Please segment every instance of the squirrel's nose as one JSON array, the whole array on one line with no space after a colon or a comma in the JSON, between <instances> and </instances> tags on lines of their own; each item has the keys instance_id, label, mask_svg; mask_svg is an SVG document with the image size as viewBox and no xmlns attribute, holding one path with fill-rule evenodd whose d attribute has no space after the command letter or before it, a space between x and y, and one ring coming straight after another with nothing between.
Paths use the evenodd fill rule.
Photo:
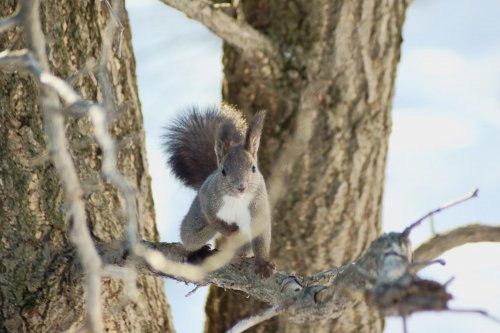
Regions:
<instances>
[{"instance_id":1,"label":"squirrel's nose","mask_svg":"<svg viewBox=\"0 0 500 333\"><path fill-rule=\"evenodd\" d=\"M237 188L238 190L238 191L243 193L245 191L246 187L244 184L240 184L240 186L239 184Z\"/></svg>"}]
</instances>

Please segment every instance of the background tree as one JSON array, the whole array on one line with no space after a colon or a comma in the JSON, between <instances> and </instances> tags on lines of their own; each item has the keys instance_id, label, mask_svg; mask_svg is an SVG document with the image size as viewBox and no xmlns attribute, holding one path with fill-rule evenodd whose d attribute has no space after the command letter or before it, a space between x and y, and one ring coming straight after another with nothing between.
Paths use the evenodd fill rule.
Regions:
<instances>
[{"instance_id":1,"label":"background tree","mask_svg":"<svg viewBox=\"0 0 500 333\"><path fill-rule=\"evenodd\" d=\"M60 332L80 326L84 318L85 299L81 275L73 275L65 256L60 255L68 251L68 207L63 203L68 194L64 192L56 170L50 162L51 153L47 147L42 127L44 110L38 102L47 92L39 90L31 77L25 73L2 70L0 74L0 131L2 139L0 145L0 232L2 243L0 253L0 332ZM124 26L120 55L113 51L101 59L101 42L111 12L105 1L77 2L42 1L40 9L41 24L46 40L48 63L52 72L71 82L81 95L91 100L102 100L103 92L97 88L98 64L102 61L109 70L111 95L116 107L109 116L111 121L110 131L121 140L118 163L119 169L138 187L137 200L141 218L140 237L157 241L158 236L154 222L154 211L145 151L143 127L135 75L135 62L130 39L130 29L125 12L120 19ZM100 179L102 153L95 142L90 121L85 117L67 119L65 126L76 168L84 190L83 195L86 205L87 223L95 240L108 241L125 232L121 210L120 197L114 188ZM104 278L102 292L105 309L117 308L121 311L104 311L105 328L111 332L172 332L172 324L161 278L142 276L137 280L144 297L138 304L127 304L123 298L123 282ZM1 49L19 49L32 46L34 37L30 29L26 27L8 30L0 36ZM20 1L0 2L0 17L4 18L13 14ZM38 1L27 1L25 7L37 6Z\"/></svg>"},{"instance_id":2,"label":"background tree","mask_svg":"<svg viewBox=\"0 0 500 333\"><path fill-rule=\"evenodd\" d=\"M203 2L193 2L189 5L179 1L165 1L199 20L225 40L223 99L249 113L266 108L268 114L261 154L261 166L267 178L274 220L273 231L273 257L280 269L305 274L343 264L360 255L381 231L381 209L388 137L391 125L390 114L397 63L399 59L402 27L407 3L403 1L337 1L242 1L233 13L236 17L230 27L223 19L226 15L223 9L216 9ZM208 318L206 332L222 332L238 320L255 312L257 307L251 305L239 295L212 287L206 307ZM355 310L344 315L338 320L312 324L316 332L364 330L373 332L382 330L382 322L376 313L368 311L361 302ZM292 324L282 319L271 324L267 331L296 332L308 331L312 326ZM209 10L214 20L206 19Z\"/></svg>"}]
</instances>

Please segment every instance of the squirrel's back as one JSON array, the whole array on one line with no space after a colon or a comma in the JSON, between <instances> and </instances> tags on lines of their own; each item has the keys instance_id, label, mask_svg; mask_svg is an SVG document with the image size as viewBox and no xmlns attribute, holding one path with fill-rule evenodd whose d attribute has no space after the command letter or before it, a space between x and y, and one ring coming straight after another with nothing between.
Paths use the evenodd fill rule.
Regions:
<instances>
[{"instance_id":1,"label":"squirrel's back","mask_svg":"<svg viewBox=\"0 0 500 333\"><path fill-rule=\"evenodd\" d=\"M165 132L162 137L163 141L163 148L168 157L168 163L174 175L186 185L195 189L199 189L207 177L217 169L217 159L214 148L216 139L221 130L227 135L231 136L233 141L242 141L246 128L246 123L239 111L227 106L222 106L221 108L215 107L208 108L203 111L195 107L192 107L175 119L171 125L165 127Z\"/></svg>"}]
</instances>

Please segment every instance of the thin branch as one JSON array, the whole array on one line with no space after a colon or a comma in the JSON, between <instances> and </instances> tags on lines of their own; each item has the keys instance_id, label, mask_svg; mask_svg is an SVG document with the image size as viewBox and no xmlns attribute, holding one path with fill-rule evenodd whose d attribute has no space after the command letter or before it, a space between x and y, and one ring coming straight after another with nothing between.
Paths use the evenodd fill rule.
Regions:
<instances>
[{"instance_id":1,"label":"thin branch","mask_svg":"<svg viewBox=\"0 0 500 333\"><path fill-rule=\"evenodd\" d=\"M89 109L90 116L94 126L94 135L102 151L103 161L101 170L104 178L110 181L113 186L117 188L124 198L125 204L125 215L127 219L127 231L126 238L129 242L129 248L134 249L138 240L138 216L136 200L136 189L117 169L117 151L115 142L107 130L108 124L106 110L110 110L114 104L113 99L107 66L107 61L111 58L112 52L112 41L118 27L123 30L124 29L119 19L121 12L121 1L113 0L111 4L106 0L104 1L110 12L111 19L109 19L103 33L101 51L99 64L98 81L103 93L104 108L97 105Z\"/></svg>"},{"instance_id":2,"label":"thin branch","mask_svg":"<svg viewBox=\"0 0 500 333\"><path fill-rule=\"evenodd\" d=\"M252 327L274 317L278 315L282 310L278 306L274 306L268 309L267 309L261 313L244 319L239 322L225 333L239 333L243 332Z\"/></svg>"},{"instance_id":3,"label":"thin branch","mask_svg":"<svg viewBox=\"0 0 500 333\"><path fill-rule=\"evenodd\" d=\"M61 107L58 96L50 89L42 85L40 101L43 113L45 132L47 136L47 145L54 165L57 170L65 189L66 201L68 203L71 222L69 232L71 241L77 249L81 264L84 270L87 290L86 295L87 319L85 327L94 333L99 333L103 331L101 304L101 283L100 270L102 263L91 238L86 222L85 206L81 198L82 190L76 170L67 146L65 131L64 117L61 113ZM20 3L22 13L26 10L23 20L24 33L29 46L38 62L40 69L37 73L49 72L49 65L46 52L45 37L42 30L39 10L40 0L25 0ZM32 64L36 63L32 57Z\"/></svg>"},{"instance_id":4,"label":"thin branch","mask_svg":"<svg viewBox=\"0 0 500 333\"><path fill-rule=\"evenodd\" d=\"M122 27L118 17L120 14L120 9L119 2L115 0L110 4L108 0L104 0L107 7L110 12L110 16L114 19L109 19L102 35L102 42L97 75L98 77L99 85L102 91L103 97L103 103L106 108L109 109L114 105L109 79L109 74L107 68L107 64L112 55L112 44L113 38L119 25Z\"/></svg>"},{"instance_id":5,"label":"thin branch","mask_svg":"<svg viewBox=\"0 0 500 333\"><path fill-rule=\"evenodd\" d=\"M429 262L433 259L440 256L445 252L449 250L468 243L487 242L500 242L500 226L490 226L475 224L455 229L447 233L437 235L418 247L414 252L414 260L418 262ZM420 266L420 270L426 266Z\"/></svg>"},{"instance_id":6,"label":"thin branch","mask_svg":"<svg viewBox=\"0 0 500 333\"><path fill-rule=\"evenodd\" d=\"M186 297L186 298L191 296L192 295L201 287L200 285L196 285L192 290L187 293L184 297Z\"/></svg>"},{"instance_id":7,"label":"thin branch","mask_svg":"<svg viewBox=\"0 0 500 333\"><path fill-rule=\"evenodd\" d=\"M473 198L477 198L478 197L479 189L475 189L471 194L467 195L464 197L450 202L429 212L413 223L409 226L403 231L403 235L404 235L408 236L412 229L418 226L426 219L431 217L435 214L454 206L460 204Z\"/></svg>"},{"instance_id":8,"label":"thin branch","mask_svg":"<svg viewBox=\"0 0 500 333\"><path fill-rule=\"evenodd\" d=\"M41 65L35 58L32 52L24 48L23 50L7 51L0 52L0 66L17 70L22 69L29 71L41 84L51 89L51 91L58 94L68 106L78 103L86 104L86 112L89 106L88 101L84 101L68 83L62 79L48 72L43 70Z\"/></svg>"},{"instance_id":9,"label":"thin branch","mask_svg":"<svg viewBox=\"0 0 500 333\"><path fill-rule=\"evenodd\" d=\"M115 26L110 29L114 31L105 33L105 35L110 36L114 36L116 28L117 26L119 31L118 41L117 54L119 58L121 58L123 35L125 28L122 23L120 19L121 8L118 2L114 1L112 5L108 0L104 0L107 7L114 20L114 25L108 20L108 26ZM103 57L104 53L101 53L101 60ZM106 59L109 57L105 56L104 58ZM107 27L105 31L107 31Z\"/></svg>"},{"instance_id":10,"label":"thin branch","mask_svg":"<svg viewBox=\"0 0 500 333\"><path fill-rule=\"evenodd\" d=\"M19 3L18 6L13 14L7 17L0 20L0 33L4 32L13 27L22 23L23 21L23 12L21 11L21 7Z\"/></svg>"},{"instance_id":11,"label":"thin branch","mask_svg":"<svg viewBox=\"0 0 500 333\"><path fill-rule=\"evenodd\" d=\"M412 262L411 267L413 271L417 271L421 268L419 267L426 267L435 264L439 264L442 266L444 266L446 264L444 260L440 259L434 259L436 260L432 260L424 262Z\"/></svg>"},{"instance_id":12,"label":"thin branch","mask_svg":"<svg viewBox=\"0 0 500 333\"><path fill-rule=\"evenodd\" d=\"M245 51L255 52L258 51L273 55L277 52L270 39L255 29L245 22L240 22L228 15L223 11L214 7L210 1L202 0L160 0L164 3L184 13L190 18L198 21L206 26L210 30L228 43Z\"/></svg>"},{"instance_id":13,"label":"thin branch","mask_svg":"<svg viewBox=\"0 0 500 333\"><path fill-rule=\"evenodd\" d=\"M448 284L441 284L433 281L421 279L412 271L416 265L409 261L409 241L403 233L390 233L381 236L371 244L368 250L353 263L309 276L298 276L283 272L276 272L270 277L266 279L259 278L254 271L254 260L249 258L233 263L221 266L216 270L204 275L197 281L187 278L183 275L186 269L194 269L197 274L196 266L183 264L188 254L181 244L142 242L144 247L163 254L160 258L176 263L171 267L179 273L170 277L186 282L192 282L196 285L212 284L222 288L242 291L254 298L281 308L291 320L299 322L339 317L346 310L364 300L385 315L407 316L415 312L432 310L439 311L448 310L447 304L450 298L446 290ZM471 240L471 234L476 234L476 239L496 241L500 242L500 227L471 226L458 229L456 236L463 240L461 234ZM118 250L122 245L99 244L100 255L106 263L120 266L125 263L122 252ZM144 261L136 260L138 272L142 274L161 275L156 269ZM418 262L429 262L430 252L426 256L418 253L414 256ZM480 235L490 235L488 239ZM452 243L445 242L449 248ZM441 255L434 252L433 256ZM211 269L205 268L205 273Z\"/></svg>"},{"instance_id":14,"label":"thin branch","mask_svg":"<svg viewBox=\"0 0 500 333\"><path fill-rule=\"evenodd\" d=\"M500 324L500 318L498 318L488 313L487 311L479 309L450 309L447 311L452 312L459 313L478 314L483 316L497 323L498 324Z\"/></svg>"}]
</instances>

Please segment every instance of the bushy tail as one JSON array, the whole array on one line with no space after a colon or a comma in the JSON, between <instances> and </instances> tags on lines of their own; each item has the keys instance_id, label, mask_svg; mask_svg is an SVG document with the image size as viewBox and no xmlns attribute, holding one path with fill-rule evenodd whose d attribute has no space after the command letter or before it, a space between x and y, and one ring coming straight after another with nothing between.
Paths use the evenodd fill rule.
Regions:
<instances>
[{"instance_id":1,"label":"bushy tail","mask_svg":"<svg viewBox=\"0 0 500 333\"><path fill-rule=\"evenodd\" d=\"M202 111L195 107L189 109L175 120L171 125L165 127L165 132L162 137L163 141L163 149L168 157L168 163L174 174L178 178L187 186L195 189L199 189L205 180L211 173L217 169L217 159L214 149L217 136L221 125L224 124L224 133L229 129L235 135L243 137L246 126L246 124L240 112L227 106L223 106L222 108L212 107Z\"/></svg>"}]
</instances>

